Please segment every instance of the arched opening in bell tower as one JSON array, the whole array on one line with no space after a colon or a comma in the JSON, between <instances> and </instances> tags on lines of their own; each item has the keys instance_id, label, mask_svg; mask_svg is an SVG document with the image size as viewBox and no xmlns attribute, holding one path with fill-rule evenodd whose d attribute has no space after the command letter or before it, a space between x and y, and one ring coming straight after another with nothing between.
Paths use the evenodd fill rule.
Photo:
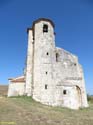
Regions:
<instances>
[{"instance_id":1,"label":"arched opening in bell tower","mask_svg":"<svg viewBox=\"0 0 93 125\"><path fill-rule=\"evenodd\" d=\"M48 26L49 25L45 24L43 26L43 32L48 32Z\"/></svg>"}]
</instances>

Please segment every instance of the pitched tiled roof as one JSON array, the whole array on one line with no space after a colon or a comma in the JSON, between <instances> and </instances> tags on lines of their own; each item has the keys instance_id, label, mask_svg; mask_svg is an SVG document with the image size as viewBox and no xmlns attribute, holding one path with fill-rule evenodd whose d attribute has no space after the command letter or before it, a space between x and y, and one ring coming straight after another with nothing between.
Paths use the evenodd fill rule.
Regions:
<instances>
[{"instance_id":1,"label":"pitched tiled roof","mask_svg":"<svg viewBox=\"0 0 93 125\"><path fill-rule=\"evenodd\" d=\"M8 79L11 80L9 81L15 83L19 82L23 82L21 83L25 82L25 77L23 76L21 76L16 78L12 78Z\"/></svg>"}]
</instances>

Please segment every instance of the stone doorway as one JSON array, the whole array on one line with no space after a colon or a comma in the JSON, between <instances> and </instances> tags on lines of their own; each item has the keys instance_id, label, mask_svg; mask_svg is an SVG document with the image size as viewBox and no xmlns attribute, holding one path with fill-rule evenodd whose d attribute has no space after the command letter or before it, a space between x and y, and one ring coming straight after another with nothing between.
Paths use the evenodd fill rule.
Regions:
<instances>
[{"instance_id":1,"label":"stone doorway","mask_svg":"<svg viewBox=\"0 0 93 125\"><path fill-rule=\"evenodd\" d=\"M76 86L77 94L77 99L78 107L81 107L82 103L82 99L81 90L79 86Z\"/></svg>"}]
</instances>

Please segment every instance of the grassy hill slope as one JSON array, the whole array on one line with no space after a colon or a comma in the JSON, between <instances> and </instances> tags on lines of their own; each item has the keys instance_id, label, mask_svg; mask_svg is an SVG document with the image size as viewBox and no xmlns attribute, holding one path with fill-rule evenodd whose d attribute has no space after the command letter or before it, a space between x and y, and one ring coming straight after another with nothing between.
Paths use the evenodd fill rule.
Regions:
<instances>
[{"instance_id":1,"label":"grassy hill slope","mask_svg":"<svg viewBox=\"0 0 93 125\"><path fill-rule=\"evenodd\" d=\"M64 108L56 107L46 106L34 101L31 97L19 97L9 98L1 97L0 100L0 122L5 122L9 124L9 122L13 124L20 125L93 125L93 103L90 103L90 107L85 109L75 110L77 111Z\"/></svg>"}]
</instances>

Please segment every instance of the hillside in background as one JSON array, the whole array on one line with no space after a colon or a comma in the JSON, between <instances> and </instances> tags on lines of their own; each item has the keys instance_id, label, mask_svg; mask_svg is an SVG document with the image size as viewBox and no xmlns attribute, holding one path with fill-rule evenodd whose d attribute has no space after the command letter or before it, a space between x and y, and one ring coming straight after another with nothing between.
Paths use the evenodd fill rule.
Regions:
<instances>
[{"instance_id":1,"label":"hillside in background","mask_svg":"<svg viewBox=\"0 0 93 125\"><path fill-rule=\"evenodd\" d=\"M8 89L8 85L0 85L0 96L7 96Z\"/></svg>"}]
</instances>

